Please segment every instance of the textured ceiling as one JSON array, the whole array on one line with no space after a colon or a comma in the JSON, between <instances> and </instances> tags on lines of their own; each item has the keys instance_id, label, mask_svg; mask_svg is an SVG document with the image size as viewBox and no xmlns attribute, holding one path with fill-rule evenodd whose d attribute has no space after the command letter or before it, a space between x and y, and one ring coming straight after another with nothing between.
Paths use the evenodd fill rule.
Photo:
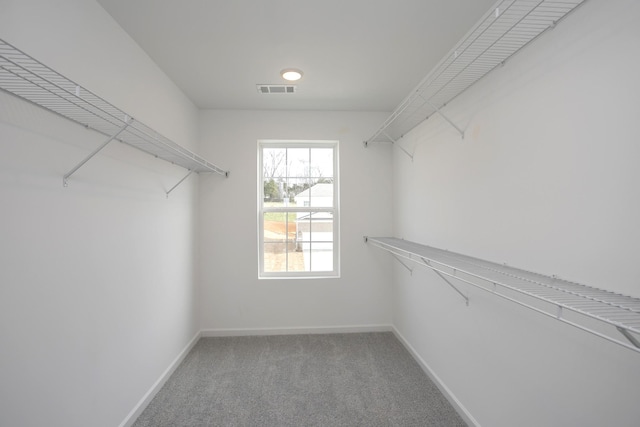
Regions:
<instances>
[{"instance_id":1,"label":"textured ceiling","mask_svg":"<svg viewBox=\"0 0 640 427\"><path fill-rule=\"evenodd\" d=\"M97 0L104 8L186 94L200 108L229 109L350 110L367 111L392 111L402 100L493 4L495 0L268 0ZM297 84L296 94L259 94L255 84L281 84L286 82L279 75L280 70L290 67L300 68L305 75Z\"/></svg>"}]
</instances>

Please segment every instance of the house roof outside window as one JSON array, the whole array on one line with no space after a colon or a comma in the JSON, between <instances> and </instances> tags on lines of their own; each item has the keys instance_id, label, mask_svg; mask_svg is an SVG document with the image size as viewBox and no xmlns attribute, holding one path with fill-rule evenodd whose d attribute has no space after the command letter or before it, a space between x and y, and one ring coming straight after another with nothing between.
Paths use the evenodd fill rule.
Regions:
<instances>
[{"instance_id":1,"label":"house roof outside window","mask_svg":"<svg viewBox=\"0 0 640 427\"><path fill-rule=\"evenodd\" d=\"M318 197L333 197L333 191L334 183L319 183L297 194L295 198L307 199L311 196L311 199Z\"/></svg>"}]
</instances>

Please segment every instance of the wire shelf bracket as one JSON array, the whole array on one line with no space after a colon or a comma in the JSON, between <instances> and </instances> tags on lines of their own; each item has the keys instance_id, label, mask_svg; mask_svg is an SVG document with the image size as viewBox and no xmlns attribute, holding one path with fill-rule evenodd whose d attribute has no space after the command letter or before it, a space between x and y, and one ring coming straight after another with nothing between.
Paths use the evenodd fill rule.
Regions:
<instances>
[{"instance_id":1,"label":"wire shelf bracket","mask_svg":"<svg viewBox=\"0 0 640 427\"><path fill-rule=\"evenodd\" d=\"M548 276L484 260L391 237L365 237L365 242L389 252L396 258L403 258L427 267L435 272L465 298L468 306L470 300L450 282L457 281L467 284L574 327L634 351L640 353L640 298L633 297L561 279L555 276Z\"/></svg>"},{"instance_id":2,"label":"wire shelf bracket","mask_svg":"<svg viewBox=\"0 0 640 427\"><path fill-rule=\"evenodd\" d=\"M447 115L442 112L441 108L439 108L433 104L433 103L428 100L423 98L426 104L427 104L438 114L454 128L460 134L462 139L464 139L465 134L464 130L463 130L452 121Z\"/></svg>"},{"instance_id":3,"label":"wire shelf bracket","mask_svg":"<svg viewBox=\"0 0 640 427\"><path fill-rule=\"evenodd\" d=\"M406 264L406 263L401 260L401 258L394 254L392 254L393 258L399 263L406 269L409 271L410 275L412 275L413 271L413 269Z\"/></svg>"},{"instance_id":4,"label":"wire shelf bracket","mask_svg":"<svg viewBox=\"0 0 640 427\"><path fill-rule=\"evenodd\" d=\"M72 176L76 171L97 154L111 142L121 133L129 126L131 119L125 118L125 124L113 135L97 148L83 160L79 163L67 173L63 177L63 186L68 188L68 178Z\"/></svg>"},{"instance_id":5,"label":"wire shelf bracket","mask_svg":"<svg viewBox=\"0 0 640 427\"><path fill-rule=\"evenodd\" d=\"M189 170L187 174L170 189L167 191L166 192L166 197L168 198L171 192L176 188L190 176L194 172L191 170Z\"/></svg>"},{"instance_id":6,"label":"wire shelf bracket","mask_svg":"<svg viewBox=\"0 0 640 427\"><path fill-rule=\"evenodd\" d=\"M402 135L397 139L399 140L395 140L385 132L381 133L388 139L384 141L363 141L363 145L366 149L370 143L390 143L393 145L397 147L413 161L414 155L407 150L401 145L397 142L403 137Z\"/></svg>"},{"instance_id":7,"label":"wire shelf bracket","mask_svg":"<svg viewBox=\"0 0 640 427\"><path fill-rule=\"evenodd\" d=\"M443 275L443 273L432 267L430 260L425 259L424 257L420 257L420 258L426 266L430 268L435 273L462 297L465 301L467 306L469 306L469 298ZM455 269L453 275L454 277L455 275Z\"/></svg>"},{"instance_id":8,"label":"wire shelf bracket","mask_svg":"<svg viewBox=\"0 0 640 427\"><path fill-rule=\"evenodd\" d=\"M67 187L69 178L81 167L111 142L115 140L119 141L153 156L186 169L191 173L213 173L228 177L229 172L211 163L160 134L93 93L77 84L8 43L0 38L0 89L108 137L106 141L63 177L63 185ZM166 192L167 196L177 185ZM178 184L184 181L185 177Z\"/></svg>"},{"instance_id":9,"label":"wire shelf bracket","mask_svg":"<svg viewBox=\"0 0 640 427\"><path fill-rule=\"evenodd\" d=\"M437 112L464 137L464 130L458 126L441 110L451 101L497 67L504 64L507 60L546 31L553 28L586 0L499 0L453 48L423 79L396 108L384 122L366 142L365 147L371 142L383 142L387 131L392 141L405 134Z\"/></svg>"}]
</instances>

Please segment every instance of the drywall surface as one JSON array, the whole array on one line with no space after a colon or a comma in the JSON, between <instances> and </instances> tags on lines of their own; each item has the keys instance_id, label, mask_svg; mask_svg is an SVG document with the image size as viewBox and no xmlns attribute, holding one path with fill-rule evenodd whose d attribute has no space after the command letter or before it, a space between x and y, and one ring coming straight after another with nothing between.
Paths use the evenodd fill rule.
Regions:
<instances>
[{"instance_id":1,"label":"drywall surface","mask_svg":"<svg viewBox=\"0 0 640 427\"><path fill-rule=\"evenodd\" d=\"M0 102L0 426L114 426L120 424L198 331L194 236L197 216L197 180L189 179L166 199L164 191L177 182L186 171L116 142L111 144L70 178L68 188L62 187L62 176L107 138L2 92ZM185 146L197 143L197 110L95 2L78 0L44 1L0 1L0 37L96 93L136 118Z\"/></svg>"},{"instance_id":2,"label":"drywall surface","mask_svg":"<svg viewBox=\"0 0 640 427\"><path fill-rule=\"evenodd\" d=\"M628 0L606 2L588 1L568 18L451 103L443 110L466 130L464 141L443 119L433 116L399 142L415 155L413 162L399 150L394 150L394 235L405 239L640 297L640 274L637 264L640 247L640 205L637 122L640 112L640 56L639 2ZM460 288L470 296L470 307L433 272L416 267L412 277L400 265L394 272L394 325L480 426L635 426L640 415L640 354L626 349L461 283Z\"/></svg>"},{"instance_id":3,"label":"drywall surface","mask_svg":"<svg viewBox=\"0 0 640 427\"><path fill-rule=\"evenodd\" d=\"M236 333L259 330L265 332L321 328L360 327L390 324L391 270L390 260L364 244L362 236L368 233L382 234L391 232L391 164L390 147L383 145L367 148L361 144L385 119L380 113L257 111L231 111L210 110L201 112L200 121L201 144L199 150L204 155L220 158L232 172L229 178L205 177L200 181L200 266L202 327L213 333L232 330ZM259 139L308 140L339 140L340 169L341 275L340 279L258 280L258 227L257 208L258 171L257 160Z\"/></svg>"}]
</instances>

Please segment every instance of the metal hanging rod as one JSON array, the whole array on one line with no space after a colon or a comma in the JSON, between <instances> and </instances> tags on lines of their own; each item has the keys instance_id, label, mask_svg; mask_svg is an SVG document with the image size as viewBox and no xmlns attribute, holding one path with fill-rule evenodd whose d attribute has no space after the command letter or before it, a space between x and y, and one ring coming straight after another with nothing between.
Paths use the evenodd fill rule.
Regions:
<instances>
[{"instance_id":1,"label":"metal hanging rod","mask_svg":"<svg viewBox=\"0 0 640 427\"><path fill-rule=\"evenodd\" d=\"M216 173L228 177L228 172L163 136L98 96L63 76L0 38L0 89L12 94L105 135L110 139L63 177L63 181L66 187L68 178L81 166L114 139L161 159L184 168L192 172Z\"/></svg>"},{"instance_id":2,"label":"metal hanging rod","mask_svg":"<svg viewBox=\"0 0 640 427\"><path fill-rule=\"evenodd\" d=\"M401 257L415 262L431 269L453 286L445 277L468 284L525 307L637 352L640 352L640 299L569 281L479 259L391 237L365 237L365 241L375 246L392 253L395 257ZM603 328L594 329L591 320L597 320ZM460 290L454 287L467 300ZM572 313L567 318L567 312Z\"/></svg>"},{"instance_id":3,"label":"metal hanging rod","mask_svg":"<svg viewBox=\"0 0 640 427\"><path fill-rule=\"evenodd\" d=\"M435 113L440 115L464 137L464 130L442 112L442 108L452 100L536 38L556 24L586 0L499 0L397 107L385 121L365 143L365 147L371 142L384 142L386 137L384 133L388 132L392 141L396 140Z\"/></svg>"}]
</instances>

